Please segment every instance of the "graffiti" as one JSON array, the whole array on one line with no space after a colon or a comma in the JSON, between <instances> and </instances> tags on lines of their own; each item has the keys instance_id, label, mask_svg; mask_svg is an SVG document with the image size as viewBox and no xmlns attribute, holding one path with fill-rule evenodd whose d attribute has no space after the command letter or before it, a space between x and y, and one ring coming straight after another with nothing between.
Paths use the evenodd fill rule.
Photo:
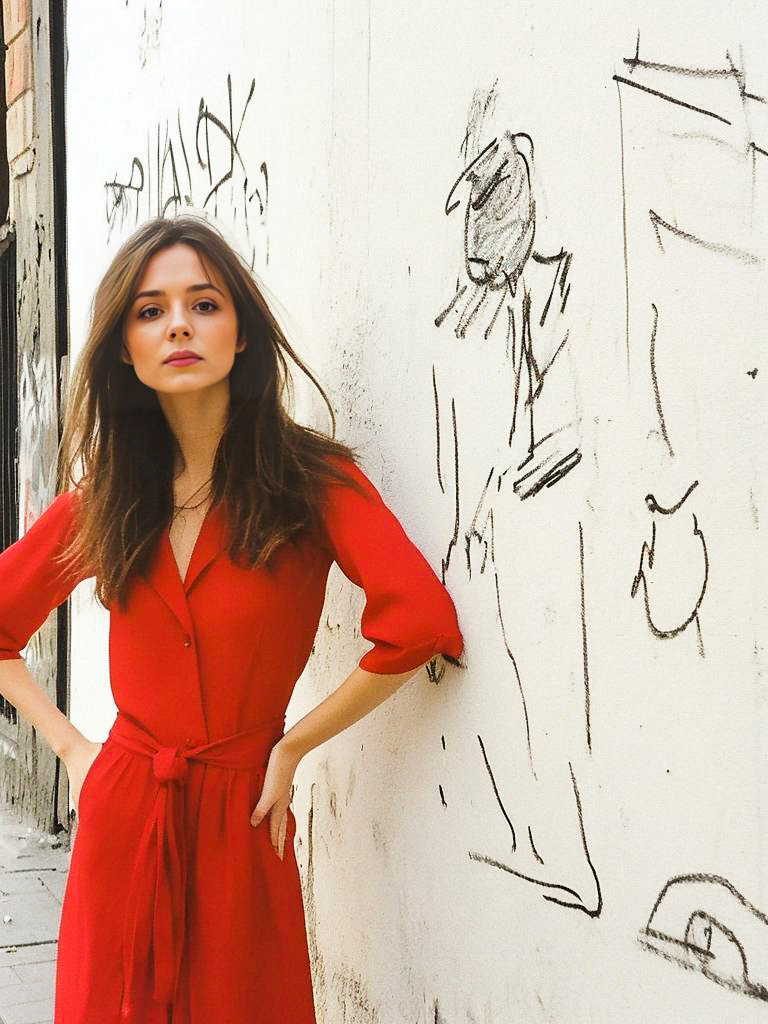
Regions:
<instances>
[{"instance_id":1,"label":"graffiti","mask_svg":"<svg viewBox=\"0 0 768 1024\"><path fill-rule=\"evenodd\" d=\"M655 903L646 926L638 938L643 947L685 968L698 971L710 980L726 988L763 1000L768 1000L765 969L768 940L768 917L751 903L723 876L700 873L677 876L667 882Z\"/></svg>"},{"instance_id":2,"label":"graffiti","mask_svg":"<svg viewBox=\"0 0 768 1024\"><path fill-rule=\"evenodd\" d=\"M446 217L458 212L461 222L461 266L451 298L435 318L444 355L432 369L436 440L436 474L441 493L451 495L450 526L442 559L443 582L457 578L481 588L489 581L501 676L507 681L505 714L515 741L492 750L486 737L477 736L500 820L499 851L471 850L468 856L538 888L546 900L597 918L603 909L600 882L590 856L570 749L591 753L591 736L584 531L566 496L582 457L578 330L571 330L568 301L571 290L573 254L562 246L551 252L538 249L532 137L509 129L496 117L497 86L474 93L460 149L463 168L449 189L444 208ZM556 691L563 730L557 738L549 728L550 704ZM552 528L552 500L562 501L570 528ZM583 701L566 713L576 678L583 682ZM473 384L467 388L464 374L459 388L448 383L461 361ZM511 796L503 797L496 775L503 764ZM521 634L515 612L526 608L526 641ZM568 656L561 660L565 635L571 638Z\"/></svg>"},{"instance_id":3,"label":"graffiti","mask_svg":"<svg viewBox=\"0 0 768 1024\"><path fill-rule=\"evenodd\" d=\"M227 75L227 113L217 113L202 96L193 119L183 121L181 111L177 109L175 124L159 122L147 132L145 152L133 154L128 171L105 182L106 217L110 239L114 230L121 233L137 225L142 217L175 216L190 206L208 210L217 218L227 219L242 234L253 269L256 258L258 241L263 239L265 262L269 259L266 225L269 183L267 165L263 160L255 171L245 157L241 136L255 90L255 79L251 80L248 93L236 117L231 75Z\"/></svg>"},{"instance_id":4,"label":"graffiti","mask_svg":"<svg viewBox=\"0 0 768 1024\"><path fill-rule=\"evenodd\" d=\"M700 655L705 656L698 611L706 594L709 566L706 542L695 513L691 512L691 521L685 517L673 519L698 484L697 479L690 486L680 500L668 508L660 505L653 494L647 494L645 501L650 512L665 519L653 518L651 526L651 542L643 542L639 566L630 591L632 599L643 588L646 618L652 633L659 638L673 638L695 623ZM662 566L655 564L659 551L663 551ZM656 577L654 588L654 569Z\"/></svg>"}]
</instances>

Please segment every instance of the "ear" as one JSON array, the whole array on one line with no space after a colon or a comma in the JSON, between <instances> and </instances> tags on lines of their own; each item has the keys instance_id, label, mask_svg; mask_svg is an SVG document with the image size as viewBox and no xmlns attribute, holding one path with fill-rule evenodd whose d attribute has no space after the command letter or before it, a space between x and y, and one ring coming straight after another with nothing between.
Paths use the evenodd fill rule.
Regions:
<instances>
[{"instance_id":1,"label":"ear","mask_svg":"<svg viewBox=\"0 0 768 1024\"><path fill-rule=\"evenodd\" d=\"M132 360L129 353L124 341L121 341L121 351L120 356L122 362L129 364L127 365L132 365Z\"/></svg>"},{"instance_id":2,"label":"ear","mask_svg":"<svg viewBox=\"0 0 768 1024\"><path fill-rule=\"evenodd\" d=\"M235 351L238 353L242 352L246 347L246 342L238 331L238 334Z\"/></svg>"}]
</instances>

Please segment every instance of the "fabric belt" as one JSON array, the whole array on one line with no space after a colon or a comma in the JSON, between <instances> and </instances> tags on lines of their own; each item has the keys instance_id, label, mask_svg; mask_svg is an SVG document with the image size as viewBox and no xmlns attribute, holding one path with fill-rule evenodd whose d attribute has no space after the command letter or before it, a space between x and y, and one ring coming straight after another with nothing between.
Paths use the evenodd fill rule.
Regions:
<instances>
[{"instance_id":1,"label":"fabric belt","mask_svg":"<svg viewBox=\"0 0 768 1024\"><path fill-rule=\"evenodd\" d=\"M140 838L126 902L127 909L123 932L123 986L121 1017L130 1018L141 1009L137 999L143 991L146 967L151 955L153 981L153 998L162 1005L171 1005L176 997L185 930L187 855L185 839L183 786L190 761L241 771L263 770L271 748L284 733L284 716L267 720L254 728L194 747L162 745L138 723L118 712L107 739L136 754L151 758L156 789L149 814Z\"/></svg>"}]
</instances>

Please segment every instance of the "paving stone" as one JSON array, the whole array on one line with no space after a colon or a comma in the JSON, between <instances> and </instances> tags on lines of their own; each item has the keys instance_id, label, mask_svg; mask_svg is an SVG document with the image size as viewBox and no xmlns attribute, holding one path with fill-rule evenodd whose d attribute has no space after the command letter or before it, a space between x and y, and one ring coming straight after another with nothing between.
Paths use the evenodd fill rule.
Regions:
<instances>
[{"instance_id":1,"label":"paving stone","mask_svg":"<svg viewBox=\"0 0 768 1024\"><path fill-rule=\"evenodd\" d=\"M23 982L44 982L48 987L45 992L51 991L55 981L56 965L55 961L45 961L18 965L10 969L17 975L17 980Z\"/></svg>"},{"instance_id":2,"label":"paving stone","mask_svg":"<svg viewBox=\"0 0 768 1024\"><path fill-rule=\"evenodd\" d=\"M58 931L63 897L67 882L73 837L65 833L55 837L36 831L15 821L16 810L0 805L0 1024L53 1024L54 995ZM7 923L2 922L6 913L13 919Z\"/></svg>"},{"instance_id":3,"label":"paving stone","mask_svg":"<svg viewBox=\"0 0 768 1024\"><path fill-rule=\"evenodd\" d=\"M30 872L1 871L0 876L0 898L4 898L6 895L32 892L36 893L45 887L42 878L42 873Z\"/></svg>"},{"instance_id":4,"label":"paving stone","mask_svg":"<svg viewBox=\"0 0 768 1024\"><path fill-rule=\"evenodd\" d=\"M45 870L56 870L62 863L62 851L33 848L26 851L21 851L15 856L0 857L0 870L7 872L25 872Z\"/></svg>"},{"instance_id":5,"label":"paving stone","mask_svg":"<svg viewBox=\"0 0 768 1024\"><path fill-rule=\"evenodd\" d=\"M4 866L14 862L22 861L25 865L33 861L46 863L57 858L59 854L67 849L65 842L61 837L42 832L14 829L3 825L0 818L0 863Z\"/></svg>"},{"instance_id":6,"label":"paving stone","mask_svg":"<svg viewBox=\"0 0 768 1024\"><path fill-rule=\"evenodd\" d=\"M15 984L20 980L18 975L13 967L9 966L0 966L0 987L3 987L9 984Z\"/></svg>"},{"instance_id":7,"label":"paving stone","mask_svg":"<svg viewBox=\"0 0 768 1024\"><path fill-rule=\"evenodd\" d=\"M16 945L30 942L53 941L57 940L61 911L61 904L46 887L41 887L39 892L14 894L4 897L0 903L0 946ZM5 921L6 914L10 917L10 921Z\"/></svg>"},{"instance_id":8,"label":"paving stone","mask_svg":"<svg viewBox=\"0 0 768 1024\"><path fill-rule=\"evenodd\" d=\"M0 947L0 967L10 966L14 967L20 964L55 961L57 954L57 942L34 942L26 945Z\"/></svg>"},{"instance_id":9,"label":"paving stone","mask_svg":"<svg viewBox=\"0 0 768 1024\"><path fill-rule=\"evenodd\" d=\"M0 1018L0 1024L53 1024L54 998L52 997L13 1007L3 1008Z\"/></svg>"},{"instance_id":10,"label":"paving stone","mask_svg":"<svg viewBox=\"0 0 768 1024\"><path fill-rule=\"evenodd\" d=\"M47 980L20 982L13 985L0 988L0 1012L7 1016L6 1009L42 1000L49 997L51 993L51 983Z\"/></svg>"}]
</instances>

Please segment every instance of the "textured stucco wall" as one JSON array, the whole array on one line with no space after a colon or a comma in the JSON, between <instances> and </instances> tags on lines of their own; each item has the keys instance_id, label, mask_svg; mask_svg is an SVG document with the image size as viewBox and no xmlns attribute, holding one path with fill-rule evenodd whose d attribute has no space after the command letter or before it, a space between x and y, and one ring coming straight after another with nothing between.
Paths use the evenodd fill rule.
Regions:
<instances>
[{"instance_id":1,"label":"textured stucco wall","mask_svg":"<svg viewBox=\"0 0 768 1024\"><path fill-rule=\"evenodd\" d=\"M49 43L47 5L31 0L3 4L6 56L7 148L9 163L10 202L9 222L16 235L16 298L19 419L18 442L19 516L21 534L47 506L55 495L58 428L57 369L54 305L55 238L53 220L53 202ZM15 737L12 728L3 724L4 752L0 785L5 799L14 803L24 818L39 827L53 828L56 760L46 741L39 739L27 721L19 716ZM31 671L52 699L56 700L57 628L54 613L30 642L24 656ZM60 818L67 808L59 806Z\"/></svg>"},{"instance_id":2,"label":"textured stucco wall","mask_svg":"<svg viewBox=\"0 0 768 1024\"><path fill-rule=\"evenodd\" d=\"M69 4L69 146L72 321L75 346L98 275L120 238L148 214L207 204L229 227L285 310L290 333L331 391L342 435L361 445L370 475L455 597L466 639L466 667L431 680L425 670L363 721L314 752L300 767L295 806L319 1016L324 1023L755 1021L765 1013L768 882L764 870L766 581L764 339L768 125L767 26L754 3L693 7L661 2L449 5L338 1L320 5L158 3L93 4ZM338 685L366 647L357 630L362 596L334 569L313 657L292 701L289 723ZM74 628L75 704L82 727L102 737L109 723L102 617L81 598Z\"/></svg>"}]
</instances>

